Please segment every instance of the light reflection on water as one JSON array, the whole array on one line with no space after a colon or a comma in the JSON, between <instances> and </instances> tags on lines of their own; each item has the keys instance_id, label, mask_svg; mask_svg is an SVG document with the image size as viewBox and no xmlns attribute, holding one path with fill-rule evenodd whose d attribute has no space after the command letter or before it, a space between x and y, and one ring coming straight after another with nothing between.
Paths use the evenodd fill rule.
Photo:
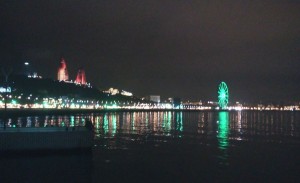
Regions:
<instances>
[{"instance_id":1,"label":"light reflection on water","mask_svg":"<svg viewBox=\"0 0 300 183\"><path fill-rule=\"evenodd\" d=\"M229 145L230 141L239 140L252 140L256 138L264 138L268 140L272 137L282 140L287 137L300 137L300 131L299 112L266 112L252 111L248 112L244 111L224 112L176 112L166 111L156 112L112 112L87 114L69 115L30 116L9 118L8 122L8 126L15 127L35 127L58 126L84 126L86 118L91 120L95 126L96 138L103 138L101 137L111 138L122 135L147 135L171 137L175 138L190 137L200 138L198 137L216 138L219 142L220 147L225 148Z\"/></svg>"},{"instance_id":2,"label":"light reflection on water","mask_svg":"<svg viewBox=\"0 0 300 183\"><path fill-rule=\"evenodd\" d=\"M221 111L223 112L219 112L218 130L218 134L217 136L219 143L219 148L223 150L228 148L228 134L229 130L228 121L229 123L228 116L228 112L227 112Z\"/></svg>"}]
</instances>

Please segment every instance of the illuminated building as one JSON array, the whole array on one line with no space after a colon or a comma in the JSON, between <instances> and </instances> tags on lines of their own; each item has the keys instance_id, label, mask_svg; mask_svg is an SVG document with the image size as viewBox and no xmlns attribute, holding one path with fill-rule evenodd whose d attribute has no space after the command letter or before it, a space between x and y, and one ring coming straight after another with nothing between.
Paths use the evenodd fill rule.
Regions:
<instances>
[{"instance_id":1,"label":"illuminated building","mask_svg":"<svg viewBox=\"0 0 300 183\"><path fill-rule=\"evenodd\" d=\"M119 94L120 93L118 89L110 88L107 90L102 92L107 93L113 95Z\"/></svg>"},{"instance_id":2,"label":"illuminated building","mask_svg":"<svg viewBox=\"0 0 300 183\"><path fill-rule=\"evenodd\" d=\"M75 82L81 84L86 84L86 79L85 72L83 68L82 68L78 69L78 70Z\"/></svg>"},{"instance_id":3,"label":"illuminated building","mask_svg":"<svg viewBox=\"0 0 300 183\"><path fill-rule=\"evenodd\" d=\"M126 96L132 96L134 95L130 92L122 90L121 95Z\"/></svg>"},{"instance_id":4,"label":"illuminated building","mask_svg":"<svg viewBox=\"0 0 300 183\"><path fill-rule=\"evenodd\" d=\"M132 96L134 95L130 92L123 90L121 90L121 93L119 89L111 88L110 88L107 90L102 92L107 93L111 95L113 95L120 94L124 96Z\"/></svg>"},{"instance_id":5,"label":"illuminated building","mask_svg":"<svg viewBox=\"0 0 300 183\"><path fill-rule=\"evenodd\" d=\"M160 101L160 96L154 95L150 95L149 99L150 97L150 101L159 103Z\"/></svg>"},{"instance_id":6,"label":"illuminated building","mask_svg":"<svg viewBox=\"0 0 300 183\"><path fill-rule=\"evenodd\" d=\"M67 81L69 78L67 68L66 63L63 57L62 59L61 57L60 66L58 69L57 79L60 81Z\"/></svg>"},{"instance_id":7,"label":"illuminated building","mask_svg":"<svg viewBox=\"0 0 300 183\"><path fill-rule=\"evenodd\" d=\"M173 99L173 103L175 107L182 105L181 104L181 98L175 97ZM198 103L195 105L199 105L199 103Z\"/></svg>"}]
</instances>

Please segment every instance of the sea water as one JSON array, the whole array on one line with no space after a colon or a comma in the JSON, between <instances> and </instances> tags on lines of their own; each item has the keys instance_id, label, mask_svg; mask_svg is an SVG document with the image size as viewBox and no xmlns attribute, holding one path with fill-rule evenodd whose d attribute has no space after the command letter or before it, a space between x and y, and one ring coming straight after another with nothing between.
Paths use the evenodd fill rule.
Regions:
<instances>
[{"instance_id":1,"label":"sea water","mask_svg":"<svg viewBox=\"0 0 300 183\"><path fill-rule=\"evenodd\" d=\"M300 156L300 112L264 111L199 111L195 112L171 111L145 111L143 112L106 112L86 114L14 117L9 119L8 126L21 127L68 126L84 126L85 120L91 120L94 125L95 134L94 146L90 152L42 152L18 153L9 155L5 154L0 157L0 180L7 182L299 182Z\"/></svg>"}]
</instances>

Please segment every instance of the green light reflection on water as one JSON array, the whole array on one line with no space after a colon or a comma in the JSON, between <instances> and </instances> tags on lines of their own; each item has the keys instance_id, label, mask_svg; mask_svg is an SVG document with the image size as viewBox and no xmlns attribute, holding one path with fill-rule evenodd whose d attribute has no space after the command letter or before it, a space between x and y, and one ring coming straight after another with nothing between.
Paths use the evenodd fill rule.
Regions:
<instances>
[{"instance_id":1,"label":"green light reflection on water","mask_svg":"<svg viewBox=\"0 0 300 183\"><path fill-rule=\"evenodd\" d=\"M182 112L178 112L177 114L176 112L176 120L177 124L176 122L177 126L176 124L176 130L182 132L183 130L183 116Z\"/></svg>"},{"instance_id":2,"label":"green light reflection on water","mask_svg":"<svg viewBox=\"0 0 300 183\"><path fill-rule=\"evenodd\" d=\"M219 142L219 148L223 150L227 149L229 142L228 143L229 124L229 117L228 112L222 111L223 112L219 112L218 117L219 120L218 133L217 137Z\"/></svg>"},{"instance_id":3,"label":"green light reflection on water","mask_svg":"<svg viewBox=\"0 0 300 183\"><path fill-rule=\"evenodd\" d=\"M181 138L182 138L183 126L183 112L175 112L174 117L175 117L174 122L175 120L175 128L178 133L178 137Z\"/></svg>"},{"instance_id":4,"label":"green light reflection on water","mask_svg":"<svg viewBox=\"0 0 300 183\"><path fill-rule=\"evenodd\" d=\"M170 112L166 112L164 115L164 124L163 122L164 131L165 133L169 133L171 129L171 125L172 113Z\"/></svg>"},{"instance_id":5,"label":"green light reflection on water","mask_svg":"<svg viewBox=\"0 0 300 183\"><path fill-rule=\"evenodd\" d=\"M108 127L109 123L107 112L104 116L103 121L103 129L105 134L109 133L108 132L109 126Z\"/></svg>"},{"instance_id":6,"label":"green light reflection on water","mask_svg":"<svg viewBox=\"0 0 300 183\"><path fill-rule=\"evenodd\" d=\"M72 116L70 118L70 127L74 127L75 122L75 118L76 117Z\"/></svg>"},{"instance_id":7,"label":"green light reflection on water","mask_svg":"<svg viewBox=\"0 0 300 183\"><path fill-rule=\"evenodd\" d=\"M96 129L99 129L100 127L100 117L98 115L95 119L95 125Z\"/></svg>"}]
</instances>

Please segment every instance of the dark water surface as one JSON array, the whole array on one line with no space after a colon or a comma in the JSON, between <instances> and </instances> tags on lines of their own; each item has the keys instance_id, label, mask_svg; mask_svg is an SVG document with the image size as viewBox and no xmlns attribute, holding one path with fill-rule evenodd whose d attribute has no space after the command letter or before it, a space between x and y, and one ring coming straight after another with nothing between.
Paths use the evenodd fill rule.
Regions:
<instances>
[{"instance_id":1,"label":"dark water surface","mask_svg":"<svg viewBox=\"0 0 300 183\"><path fill-rule=\"evenodd\" d=\"M300 182L300 112L276 112L240 111L238 112L116 112L84 115L62 116L32 116L10 119L10 126L16 126L41 127L49 125L62 126L84 125L84 119L88 118L95 124L95 145L91 152L34 152L22 154L1 155L0 160L0 182Z\"/></svg>"}]
</instances>

